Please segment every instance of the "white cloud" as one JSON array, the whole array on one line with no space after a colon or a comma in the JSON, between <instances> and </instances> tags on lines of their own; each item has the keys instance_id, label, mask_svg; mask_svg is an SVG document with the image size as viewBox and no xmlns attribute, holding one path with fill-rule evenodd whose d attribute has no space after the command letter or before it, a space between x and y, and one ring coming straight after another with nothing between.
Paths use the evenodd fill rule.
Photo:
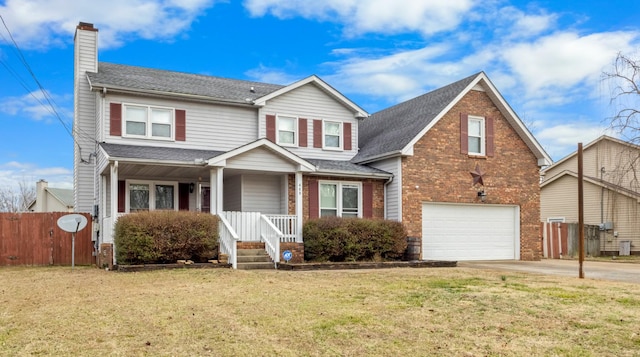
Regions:
<instances>
[{"instance_id":1,"label":"white cloud","mask_svg":"<svg viewBox=\"0 0 640 357\"><path fill-rule=\"evenodd\" d=\"M287 85L299 80L303 79L304 76L297 77L280 69L269 68L265 66L261 65L258 68L252 69L244 73L246 76L255 81L274 84Z\"/></svg>"},{"instance_id":2,"label":"white cloud","mask_svg":"<svg viewBox=\"0 0 640 357\"><path fill-rule=\"evenodd\" d=\"M26 48L46 48L71 42L75 28L80 21L93 23L100 29L100 47L119 47L126 37L139 37L147 39L169 39L187 30L196 17L213 4L213 0L121 0L99 1L73 0L8 0L0 8L0 12L19 45ZM8 40L8 36L4 28L0 31Z\"/></svg>"},{"instance_id":3,"label":"white cloud","mask_svg":"<svg viewBox=\"0 0 640 357\"><path fill-rule=\"evenodd\" d=\"M71 169L60 167L39 167L33 164L12 161L0 164L0 187L16 189L22 184L35 186L35 184L38 180L43 179L49 182L49 187L66 188L72 188L73 177L73 173Z\"/></svg>"},{"instance_id":4,"label":"white cloud","mask_svg":"<svg viewBox=\"0 0 640 357\"><path fill-rule=\"evenodd\" d=\"M582 36L572 32L562 32L540 38L532 43L523 42L506 48L503 53L503 57L513 74L518 77L530 96L539 96L535 93L546 88L554 88L559 91L579 85L584 81L589 81L593 83L590 88L597 83L603 69L608 66L619 51L628 51L640 36L637 32L608 32L598 33Z\"/></svg>"},{"instance_id":5,"label":"white cloud","mask_svg":"<svg viewBox=\"0 0 640 357\"><path fill-rule=\"evenodd\" d=\"M580 143L586 144L594 140L603 135L616 136L608 127L584 120L574 122L556 121L562 124L552 125L550 123L536 124L536 126L540 126L544 128L535 132L535 136L551 157L556 161L577 150L577 144Z\"/></svg>"},{"instance_id":6,"label":"white cloud","mask_svg":"<svg viewBox=\"0 0 640 357\"><path fill-rule=\"evenodd\" d=\"M473 7L475 1L469 0L433 0L429 1L417 0L370 0L366 1L352 0L332 0L318 1L296 0L247 0L243 3L252 16L262 16L269 14L279 18L289 18L298 16L308 19L337 22L342 23L345 27L346 32L352 35L357 35L365 33L383 33L418 32L428 35L455 28Z\"/></svg>"},{"instance_id":7,"label":"white cloud","mask_svg":"<svg viewBox=\"0 0 640 357\"><path fill-rule=\"evenodd\" d=\"M48 104L44 94L40 91L35 91L23 96L17 97L4 97L0 98L0 112L13 116L21 115L32 119L39 120L55 117L55 112ZM63 120L67 119L71 120L72 114L66 112L57 105L68 100L68 96L60 96L47 93L52 103L55 107L57 112Z\"/></svg>"}]
</instances>

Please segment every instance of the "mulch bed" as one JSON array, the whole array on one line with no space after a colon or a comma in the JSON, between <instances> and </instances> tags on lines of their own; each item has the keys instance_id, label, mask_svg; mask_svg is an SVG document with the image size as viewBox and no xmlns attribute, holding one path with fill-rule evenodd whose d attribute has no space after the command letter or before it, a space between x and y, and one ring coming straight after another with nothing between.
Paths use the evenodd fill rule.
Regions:
<instances>
[{"instance_id":1,"label":"mulch bed","mask_svg":"<svg viewBox=\"0 0 640 357\"><path fill-rule=\"evenodd\" d=\"M457 261L390 261L388 262L333 262L311 263L278 263L278 270L285 270L307 271L312 270L332 270L355 269L370 269L393 268L407 267L418 268L454 267L457 267Z\"/></svg>"},{"instance_id":2,"label":"mulch bed","mask_svg":"<svg viewBox=\"0 0 640 357\"><path fill-rule=\"evenodd\" d=\"M399 268L403 267L422 268L457 267L457 261L390 261L388 262L331 262L309 263L278 263L278 270L297 271L330 270L365 269ZM231 264L209 263L194 263L192 264L155 264L133 265L119 265L113 269L122 272L130 272L149 271L165 269L194 269L231 268Z\"/></svg>"}]
</instances>

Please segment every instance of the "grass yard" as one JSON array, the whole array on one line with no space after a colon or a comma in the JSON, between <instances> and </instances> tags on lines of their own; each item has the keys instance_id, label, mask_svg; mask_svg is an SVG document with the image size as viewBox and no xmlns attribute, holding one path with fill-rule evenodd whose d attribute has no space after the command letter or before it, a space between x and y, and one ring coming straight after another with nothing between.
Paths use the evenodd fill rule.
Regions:
<instances>
[{"instance_id":1,"label":"grass yard","mask_svg":"<svg viewBox=\"0 0 640 357\"><path fill-rule=\"evenodd\" d=\"M419 269L405 268L359 271L316 271L310 272L203 270L171 270L135 273L108 272L93 268L46 267L42 268L0 268L0 356L36 355L77 356L107 355L116 356L422 356L437 355L460 356L640 356L640 285L456 268Z\"/></svg>"}]
</instances>

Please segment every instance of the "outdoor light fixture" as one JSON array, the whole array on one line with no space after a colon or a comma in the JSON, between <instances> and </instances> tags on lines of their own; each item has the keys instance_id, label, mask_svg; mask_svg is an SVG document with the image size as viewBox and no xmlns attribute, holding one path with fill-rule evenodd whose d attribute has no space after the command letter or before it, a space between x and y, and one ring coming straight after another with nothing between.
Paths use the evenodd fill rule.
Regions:
<instances>
[{"instance_id":1,"label":"outdoor light fixture","mask_svg":"<svg viewBox=\"0 0 640 357\"><path fill-rule=\"evenodd\" d=\"M477 192L478 199L479 197L482 202L484 202L486 199L486 195L487 195L485 191L484 192L484 188L483 190Z\"/></svg>"},{"instance_id":2,"label":"outdoor light fixture","mask_svg":"<svg viewBox=\"0 0 640 357\"><path fill-rule=\"evenodd\" d=\"M194 192L194 187L195 187L194 183L190 183L189 186L189 192L192 193Z\"/></svg>"}]
</instances>

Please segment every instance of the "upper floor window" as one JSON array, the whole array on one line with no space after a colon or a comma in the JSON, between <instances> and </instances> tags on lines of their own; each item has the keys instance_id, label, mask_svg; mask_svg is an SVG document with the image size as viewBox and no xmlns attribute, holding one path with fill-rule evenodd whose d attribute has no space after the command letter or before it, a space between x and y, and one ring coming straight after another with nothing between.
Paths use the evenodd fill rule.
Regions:
<instances>
[{"instance_id":1,"label":"upper floor window","mask_svg":"<svg viewBox=\"0 0 640 357\"><path fill-rule=\"evenodd\" d=\"M485 118L480 117L468 116L468 153L471 155L485 155Z\"/></svg>"},{"instance_id":2,"label":"upper floor window","mask_svg":"<svg viewBox=\"0 0 640 357\"><path fill-rule=\"evenodd\" d=\"M123 118L125 123L124 130L126 136L163 139L173 139L174 114L174 110L169 108L125 104L127 105L123 105L124 112Z\"/></svg>"},{"instance_id":3,"label":"upper floor window","mask_svg":"<svg viewBox=\"0 0 640 357\"><path fill-rule=\"evenodd\" d=\"M320 202L320 216L358 217L361 217L360 206L361 208L361 185L357 183L331 182L320 182L319 188Z\"/></svg>"},{"instance_id":4,"label":"upper floor window","mask_svg":"<svg viewBox=\"0 0 640 357\"><path fill-rule=\"evenodd\" d=\"M333 121L324 121L323 140L323 148L327 149L331 149L342 150L342 123Z\"/></svg>"},{"instance_id":5,"label":"upper floor window","mask_svg":"<svg viewBox=\"0 0 640 357\"><path fill-rule=\"evenodd\" d=\"M294 117L284 116L277 116L277 143L281 145L288 146L293 146L297 145L297 133L298 129L297 127L298 119Z\"/></svg>"}]
</instances>

